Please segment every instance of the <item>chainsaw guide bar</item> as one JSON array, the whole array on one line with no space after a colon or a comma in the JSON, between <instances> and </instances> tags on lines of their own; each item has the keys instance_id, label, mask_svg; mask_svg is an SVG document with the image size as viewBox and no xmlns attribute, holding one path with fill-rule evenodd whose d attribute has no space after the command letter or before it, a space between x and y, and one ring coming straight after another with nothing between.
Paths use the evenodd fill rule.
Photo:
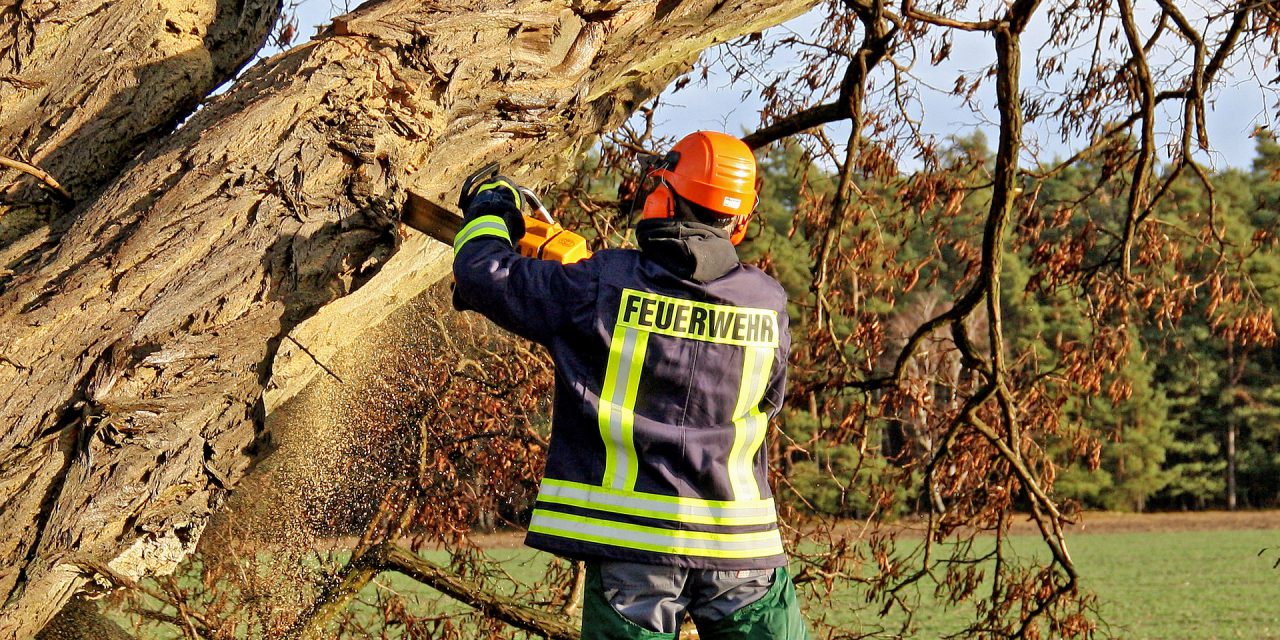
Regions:
<instances>
[{"instance_id":1,"label":"chainsaw guide bar","mask_svg":"<svg viewBox=\"0 0 1280 640\"><path fill-rule=\"evenodd\" d=\"M524 216L526 231L516 247L520 254L529 257L556 261L566 265L590 257L591 252L582 236L566 230L557 223ZM451 246L463 223L462 217L411 190L401 221L406 225L436 240Z\"/></svg>"}]
</instances>

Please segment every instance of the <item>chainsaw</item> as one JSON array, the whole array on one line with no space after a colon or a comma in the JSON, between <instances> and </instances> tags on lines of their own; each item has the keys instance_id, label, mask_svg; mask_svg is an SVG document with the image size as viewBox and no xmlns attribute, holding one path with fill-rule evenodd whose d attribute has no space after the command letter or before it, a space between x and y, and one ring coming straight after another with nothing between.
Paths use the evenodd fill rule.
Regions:
<instances>
[{"instance_id":1,"label":"chainsaw","mask_svg":"<svg viewBox=\"0 0 1280 640\"><path fill-rule=\"evenodd\" d=\"M567 230L554 220L537 195L526 187L516 186L536 217L525 215L524 220L526 231L517 244L517 252L526 257L556 261L566 265L591 257L591 252L582 236ZM402 217L403 224L451 246L463 223L463 217L410 190L406 209ZM462 193L471 193L473 187L498 175L501 169L497 163L492 163L469 175L462 185Z\"/></svg>"}]
</instances>

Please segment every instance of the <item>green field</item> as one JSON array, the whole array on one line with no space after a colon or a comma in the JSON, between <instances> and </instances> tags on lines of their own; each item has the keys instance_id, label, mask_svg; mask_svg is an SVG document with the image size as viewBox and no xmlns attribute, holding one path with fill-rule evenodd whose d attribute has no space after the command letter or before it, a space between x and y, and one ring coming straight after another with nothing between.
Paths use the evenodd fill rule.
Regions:
<instances>
[{"instance_id":1,"label":"green field","mask_svg":"<svg viewBox=\"0 0 1280 640\"><path fill-rule=\"evenodd\" d=\"M1085 588L1096 592L1106 626L1098 635L1138 639L1175 639L1280 638L1280 570L1272 567L1280 553L1280 529L1221 531L1168 531L1074 535L1068 539ZM901 617L880 620L872 614L879 607L867 604L863 593L851 588L824 604L810 602L810 616L856 634L885 629L884 637L895 637ZM464 607L399 574L384 574L362 592L358 600L371 604L381 595L395 594L404 599L412 616L433 616L467 611ZM909 638L936 638L962 630L972 610L965 608L946 610L930 602L932 584L921 585L924 597ZM488 552L515 581L527 584L544 576L549 556L523 548L493 550ZM1013 536L1013 550L1024 558L1041 557L1043 546L1036 536ZM373 615L370 605L356 602L351 611L360 619ZM443 554L427 553L430 560L445 561ZM397 638L398 627L389 634Z\"/></svg>"},{"instance_id":2,"label":"green field","mask_svg":"<svg viewBox=\"0 0 1280 640\"><path fill-rule=\"evenodd\" d=\"M1272 568L1280 542L1279 530L1120 533L1077 535L1070 538L1071 552L1082 576L1083 585L1097 594L1104 619L1114 637L1141 639L1175 639L1280 638L1280 569ZM818 607L827 622L852 631L867 632L881 627L896 631L898 621L856 616L855 611L868 609L862 594L852 591L837 595L831 606ZM930 607L926 600L917 614L912 638L936 638L963 628L968 611ZM529 550L497 550L492 552L512 575L523 582L541 577L547 557ZM420 613L446 606L429 590L400 576L383 576L379 582L416 602ZM1037 537L1015 536L1013 548L1022 554L1039 554L1042 545ZM1261 549L1273 549L1259 556Z\"/></svg>"},{"instance_id":3,"label":"green field","mask_svg":"<svg viewBox=\"0 0 1280 640\"><path fill-rule=\"evenodd\" d=\"M1279 530L1238 531L1153 532L1076 535L1069 538L1070 551L1081 574L1083 587L1097 594L1102 617L1113 637L1139 639L1173 639L1280 638L1280 570L1272 568L1280 542ZM915 616L915 632L909 637L936 638L963 629L969 610L945 610L937 606L929 607L927 599ZM850 613L865 600L852 592L828 608L827 622L865 631L882 626L896 630L898 620L855 619ZM1038 557L1048 557L1038 537L1017 536L1012 539L1015 550ZM1273 550L1259 557L1259 551L1269 546Z\"/></svg>"},{"instance_id":4,"label":"green field","mask_svg":"<svg viewBox=\"0 0 1280 640\"><path fill-rule=\"evenodd\" d=\"M1178 532L1077 536L1073 542L1073 554L1082 571L1082 579L1098 593L1104 617L1112 625L1116 635L1129 638L1280 638L1280 571L1273 568L1276 547L1280 547L1280 531ZM1272 552L1258 555L1263 548L1271 548Z\"/></svg>"}]
</instances>

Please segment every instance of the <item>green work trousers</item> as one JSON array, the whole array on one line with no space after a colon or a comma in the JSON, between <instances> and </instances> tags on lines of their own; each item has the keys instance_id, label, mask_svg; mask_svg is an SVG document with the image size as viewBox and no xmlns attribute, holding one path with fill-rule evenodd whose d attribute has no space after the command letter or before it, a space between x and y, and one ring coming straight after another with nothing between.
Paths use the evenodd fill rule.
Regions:
<instances>
[{"instance_id":1,"label":"green work trousers","mask_svg":"<svg viewBox=\"0 0 1280 640\"><path fill-rule=\"evenodd\" d=\"M774 571L773 583L762 597L716 620L699 619L697 615L692 616L701 640L807 640L808 635L805 623L801 615L794 586L785 567ZM600 568L597 563L588 562L583 609L582 640L676 640L678 632L662 632L650 630L626 618L611 605L602 582Z\"/></svg>"}]
</instances>

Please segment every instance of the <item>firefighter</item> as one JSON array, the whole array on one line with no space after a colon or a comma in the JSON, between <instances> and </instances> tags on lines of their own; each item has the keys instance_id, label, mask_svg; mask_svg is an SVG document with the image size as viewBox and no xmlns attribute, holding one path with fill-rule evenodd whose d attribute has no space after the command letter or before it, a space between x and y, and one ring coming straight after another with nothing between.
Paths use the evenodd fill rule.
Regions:
<instances>
[{"instance_id":1,"label":"firefighter","mask_svg":"<svg viewBox=\"0 0 1280 640\"><path fill-rule=\"evenodd\" d=\"M587 564L582 635L584 639L676 638L682 617L689 614L703 639L806 638L806 631L788 573L772 493L766 478L766 430L783 403L789 340L785 293L779 283L755 267L740 263L736 251L757 202L755 158L743 141L723 133L700 131L681 139L666 156L646 169L647 194L637 232L639 250L605 250L572 265L523 257L512 248L524 231L520 192L514 182L498 175L463 196L465 223L455 240L455 306L480 312L504 328L547 347L555 363L556 381L550 449L526 541L527 545Z\"/></svg>"}]
</instances>

